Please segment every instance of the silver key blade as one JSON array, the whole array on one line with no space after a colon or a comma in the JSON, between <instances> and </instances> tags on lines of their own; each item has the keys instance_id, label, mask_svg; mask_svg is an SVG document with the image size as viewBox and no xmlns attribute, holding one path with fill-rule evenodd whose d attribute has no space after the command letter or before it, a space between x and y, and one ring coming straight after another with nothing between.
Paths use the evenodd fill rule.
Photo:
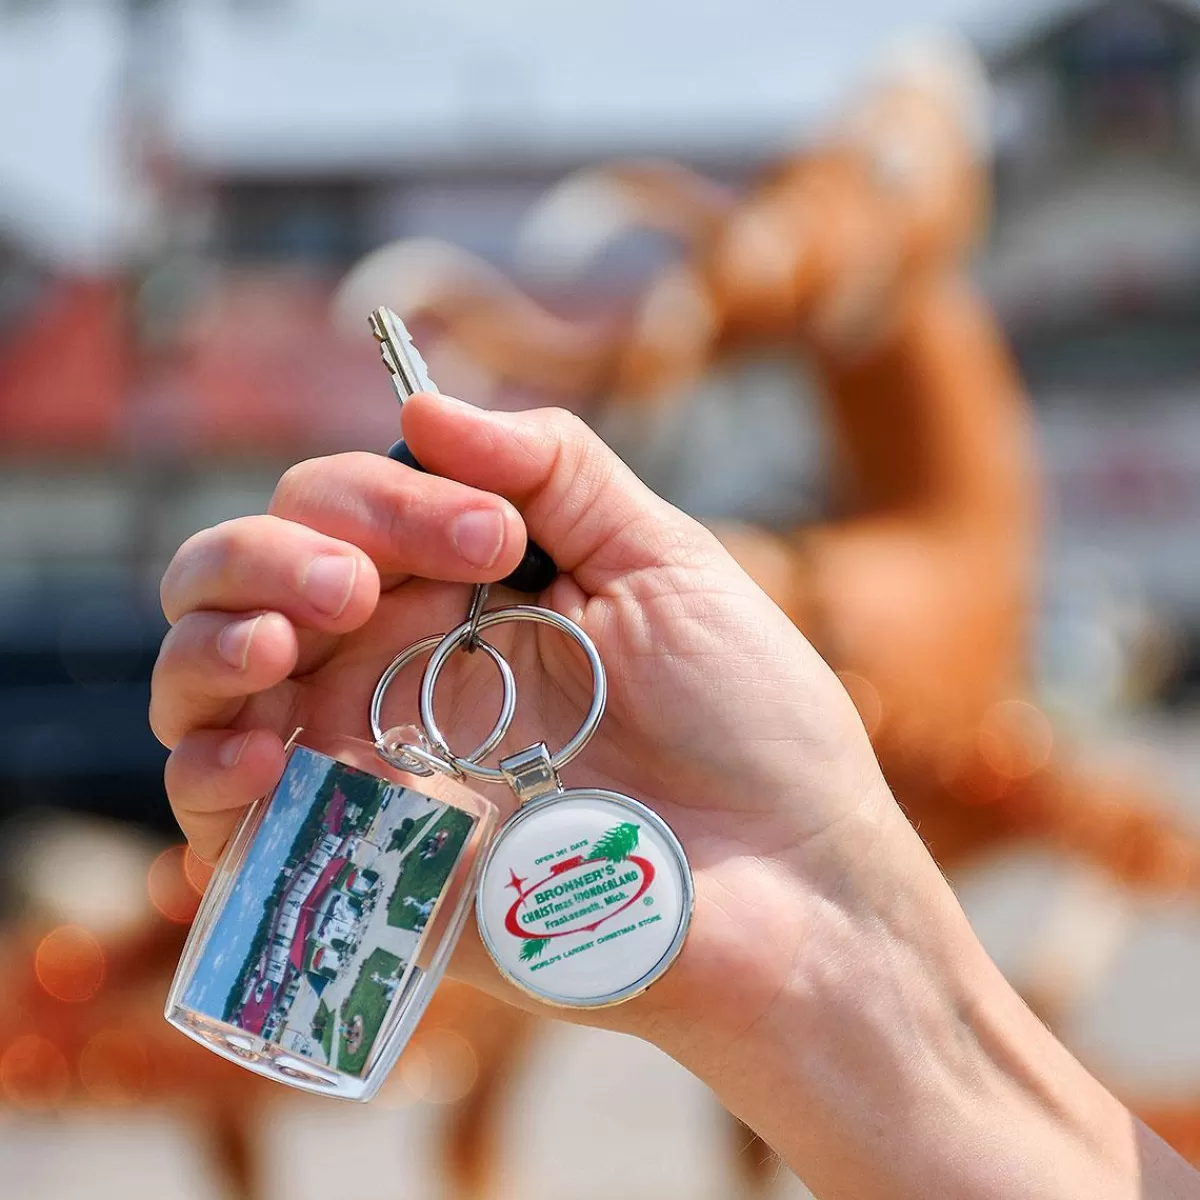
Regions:
<instances>
[{"instance_id":1,"label":"silver key blade","mask_svg":"<svg viewBox=\"0 0 1200 1200\"><path fill-rule=\"evenodd\" d=\"M379 341L381 358L390 375L401 404L409 397L418 392L435 392L439 391L429 375L427 367L401 318L389 308L380 306L370 314L368 321L372 334Z\"/></svg>"}]
</instances>

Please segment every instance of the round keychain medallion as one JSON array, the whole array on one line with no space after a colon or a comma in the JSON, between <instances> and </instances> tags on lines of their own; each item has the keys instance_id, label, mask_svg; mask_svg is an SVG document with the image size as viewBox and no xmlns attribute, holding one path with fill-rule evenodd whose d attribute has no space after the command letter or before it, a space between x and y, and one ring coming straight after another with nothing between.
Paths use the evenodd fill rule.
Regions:
<instances>
[{"instance_id":1,"label":"round keychain medallion","mask_svg":"<svg viewBox=\"0 0 1200 1200\"><path fill-rule=\"evenodd\" d=\"M504 825L487 854L477 894L476 910L481 937L500 969L515 985L549 1003L574 1007L594 1007L617 1003L643 991L669 967L683 945L692 906L692 883L683 850L667 825L645 805L614 792L583 788L552 793L523 807Z\"/></svg>"},{"instance_id":2,"label":"round keychain medallion","mask_svg":"<svg viewBox=\"0 0 1200 1200\"><path fill-rule=\"evenodd\" d=\"M475 901L480 937L502 973L519 988L545 1002L564 1007L599 1007L619 1003L645 990L668 969L682 948L692 912L693 884L684 850L668 825L646 805L616 792L595 788L563 789L557 771L583 749L602 717L607 695L604 669L595 646L577 624L550 610L532 606L515 606L473 616L448 634L432 653L421 686L420 706L423 726L433 753L455 771L488 782L508 783L523 805L503 824L486 856ZM454 650L491 626L510 621L528 621L551 626L573 638L587 655L593 676L593 699L579 731L553 756L541 742L502 760L498 769L453 754L435 720L432 701L439 673Z\"/></svg>"}]
</instances>

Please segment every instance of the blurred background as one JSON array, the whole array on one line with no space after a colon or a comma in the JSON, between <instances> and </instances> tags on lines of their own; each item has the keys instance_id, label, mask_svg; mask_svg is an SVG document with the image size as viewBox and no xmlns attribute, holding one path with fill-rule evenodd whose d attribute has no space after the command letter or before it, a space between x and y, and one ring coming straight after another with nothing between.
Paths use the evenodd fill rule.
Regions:
<instances>
[{"instance_id":1,"label":"blurred background","mask_svg":"<svg viewBox=\"0 0 1200 1200\"><path fill-rule=\"evenodd\" d=\"M281 471L299 458L350 448L384 451L397 434L396 403L365 321L384 302L409 319L442 390L494 407L559 403L580 411L659 491L725 531L734 550L844 675L893 782L999 963L1074 1049L1189 1154L1200 1149L1200 737L1200 5L1190 0L846 0L833 6L652 0L556 5L545 0L0 0L0 917L0 1156L10 1197L315 1197L336 1183L401 1196L804 1195L689 1077L644 1045L549 1025L521 1029L498 1051L479 1030L493 1018L462 995L429 1019L381 1103L362 1110L257 1088L164 1027L160 1002L200 892L161 789L164 752L146 727L149 673L164 629L156 584L173 551L194 530L264 506ZM871 524L907 530L929 553L896 555ZM926 668L895 655L913 625ZM860 599L900 596L894 620Z\"/></svg>"}]
</instances>

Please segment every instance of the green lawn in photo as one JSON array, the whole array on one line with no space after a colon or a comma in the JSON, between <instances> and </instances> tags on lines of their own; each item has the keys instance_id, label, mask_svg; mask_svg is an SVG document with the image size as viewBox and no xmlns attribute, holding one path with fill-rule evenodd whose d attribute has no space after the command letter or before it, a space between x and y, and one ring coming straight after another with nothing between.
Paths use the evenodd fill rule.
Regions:
<instances>
[{"instance_id":1,"label":"green lawn in photo","mask_svg":"<svg viewBox=\"0 0 1200 1200\"><path fill-rule=\"evenodd\" d=\"M469 815L456 809L448 808L437 821L416 843L408 852L388 903L388 924L405 929L415 929L418 918L417 908L404 903L407 896L423 903L437 896L453 868L456 859L472 828L473 820ZM419 851L428 839L444 829L448 835L442 848L431 858L423 859Z\"/></svg>"},{"instance_id":2,"label":"green lawn in photo","mask_svg":"<svg viewBox=\"0 0 1200 1200\"><path fill-rule=\"evenodd\" d=\"M385 988L370 977L377 973L382 980L401 973L402 963L398 957L378 948L370 954L363 963L354 986L331 1025L349 1026L356 1016L361 1017L363 1029L362 1040L356 1051L351 1054L344 1034L340 1035L338 1069L353 1074L362 1073L387 1011L389 1002Z\"/></svg>"}]
</instances>

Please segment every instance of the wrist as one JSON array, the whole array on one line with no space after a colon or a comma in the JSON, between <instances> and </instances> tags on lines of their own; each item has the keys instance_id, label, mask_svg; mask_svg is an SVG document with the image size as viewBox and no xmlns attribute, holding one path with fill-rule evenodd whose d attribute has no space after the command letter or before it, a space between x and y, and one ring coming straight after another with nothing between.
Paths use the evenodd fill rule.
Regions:
<instances>
[{"instance_id":1,"label":"wrist","mask_svg":"<svg viewBox=\"0 0 1200 1200\"><path fill-rule=\"evenodd\" d=\"M1017 997L984 953L947 885L902 817L903 829L885 837L878 871L859 871L837 895L815 895L810 876L769 873L767 885L790 890L763 907L800 914L791 930L770 929L740 959L727 955L708 980L680 973L675 987L642 1013L640 1030L709 1084L727 1107L763 1136L823 1199L890 1200L943 1195L982 1200L1019 1195L1098 1198L1140 1196L1134 1124L1129 1115L1063 1048ZM781 958L789 962L786 974L772 975Z\"/></svg>"}]
</instances>

